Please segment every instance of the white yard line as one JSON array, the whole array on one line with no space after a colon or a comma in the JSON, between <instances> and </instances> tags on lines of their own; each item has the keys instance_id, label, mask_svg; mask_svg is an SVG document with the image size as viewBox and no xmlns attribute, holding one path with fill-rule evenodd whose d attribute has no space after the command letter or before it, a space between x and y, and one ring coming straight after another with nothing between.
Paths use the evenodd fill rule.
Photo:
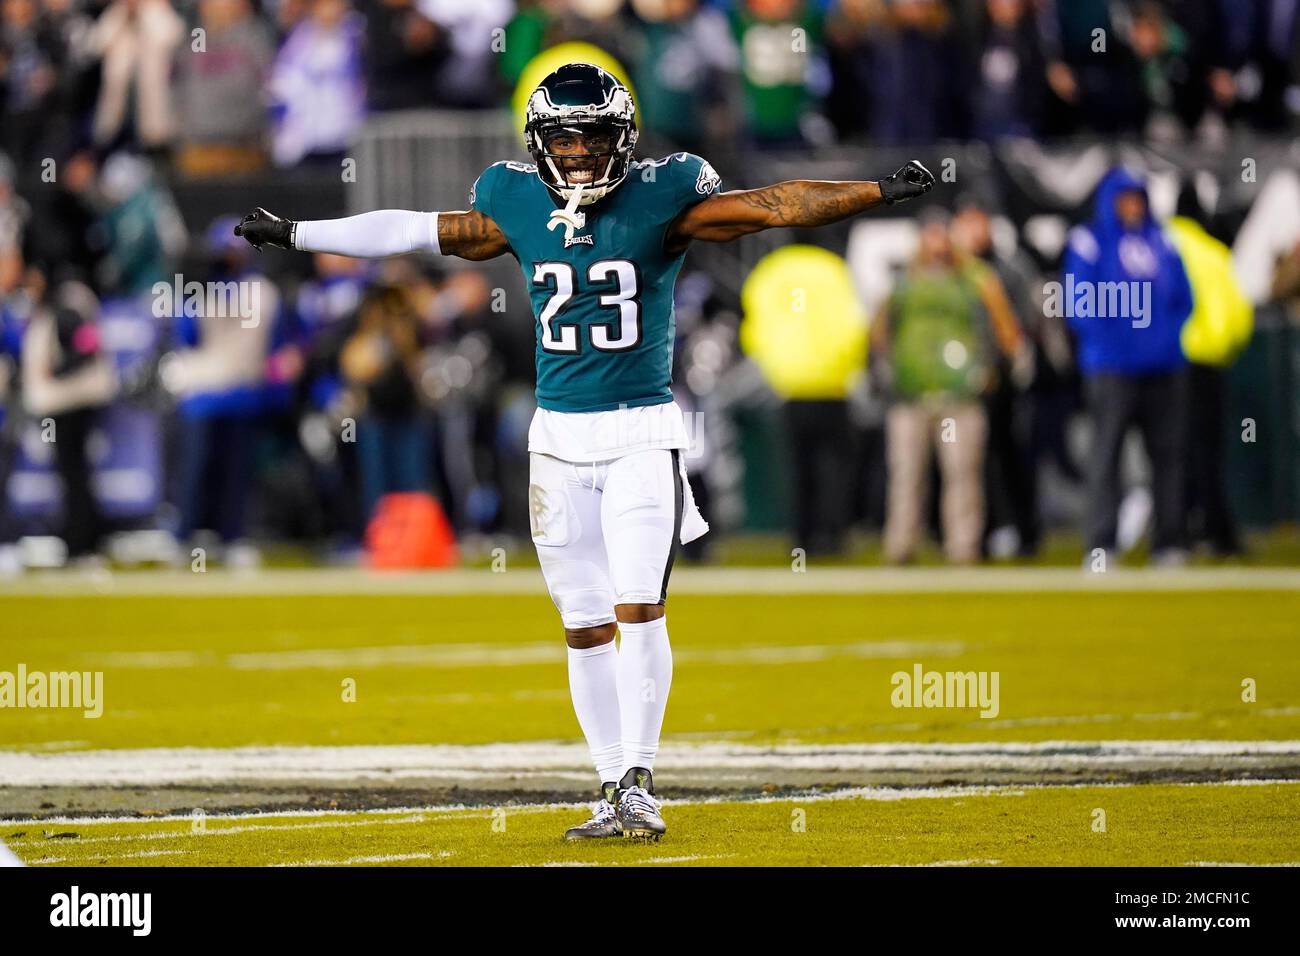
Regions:
<instances>
[{"instance_id":1,"label":"white yard line","mask_svg":"<svg viewBox=\"0 0 1300 956\"><path fill-rule=\"evenodd\" d=\"M900 868L923 867L955 867L978 866L997 866L1001 864L1001 860L993 859L964 859L960 860L949 860L937 861L915 864L907 864L893 863L887 864L871 863L861 865L867 868Z\"/></svg>"},{"instance_id":2,"label":"white yard line","mask_svg":"<svg viewBox=\"0 0 1300 956\"><path fill-rule=\"evenodd\" d=\"M490 813L489 808L459 804L441 806L411 806L398 808L285 810L262 810L228 813L214 813L207 818L211 821L236 821L319 818L323 827L340 825L331 821L342 816L360 815L366 817L399 816L417 814L471 812ZM34 819L30 816L0 818L0 826L25 826L29 835L21 838L9 834L4 838L16 843L43 838L29 834L33 830L53 826L82 826L131 822L139 824L185 822L192 821L192 815L188 812L143 816L136 813L100 816L62 816ZM137 839L135 835L88 838L98 840ZM159 831L158 836L177 836L187 835L179 830ZM370 826L370 820L354 821L357 826ZM590 801L572 806L590 808ZM151 834L139 834L137 838L148 839ZM296 829L298 825L287 825L279 828ZM344 825L355 825L351 820Z\"/></svg>"},{"instance_id":3,"label":"white yard line","mask_svg":"<svg viewBox=\"0 0 1300 956\"><path fill-rule=\"evenodd\" d=\"M453 644L409 644L385 646L312 649L219 655L209 652L181 651L135 651L86 654L86 662L103 669L180 669L225 667L243 671L267 671L410 666L445 668L531 666L565 661L563 643L549 641L514 644L492 642ZM818 645L753 645L735 648L680 648L673 652L679 663L718 664L779 664L823 661L843 658L864 659L904 659L918 657L952 657L966 650L962 642L949 639L889 639Z\"/></svg>"},{"instance_id":4,"label":"white yard line","mask_svg":"<svg viewBox=\"0 0 1300 956\"><path fill-rule=\"evenodd\" d=\"M594 861L551 861L539 864L515 864L515 868L574 868L589 867L597 865Z\"/></svg>"},{"instance_id":5,"label":"white yard line","mask_svg":"<svg viewBox=\"0 0 1300 956\"><path fill-rule=\"evenodd\" d=\"M799 794L771 794L746 801L759 804L792 802L798 804L834 801L857 800L880 802L891 802L918 799L937 799L990 796L1024 796L1027 788L1023 786L976 786L919 787L852 787ZM671 806L679 803L689 805L704 805L735 802L735 796L717 795L680 801L664 800L664 806Z\"/></svg>"},{"instance_id":6,"label":"white yard line","mask_svg":"<svg viewBox=\"0 0 1300 956\"><path fill-rule=\"evenodd\" d=\"M815 565L800 573L785 567L738 568L675 568L671 585L674 594L869 594L979 592L1273 590L1300 591L1300 570L1273 568L1116 569L1102 574L1074 568L941 568L819 567ZM539 569L522 566L499 574L486 568L417 572L377 572L360 569L261 569L254 573L214 570L199 574L186 571L137 571L95 574L72 572L36 572L0 581L0 596L160 596L227 597L233 595L319 595L390 594L423 595L474 594L546 596Z\"/></svg>"},{"instance_id":7,"label":"white yard line","mask_svg":"<svg viewBox=\"0 0 1300 956\"><path fill-rule=\"evenodd\" d=\"M700 806L741 802L802 804L856 800L885 802L938 799L963 799L975 797L1025 797L1028 793L1087 788L1128 789L1150 784L1125 782L991 786L907 787L861 787L812 792L768 795L748 800L726 795L662 800L665 807ZM321 818L320 828L416 822L413 816L397 820L344 820L336 818L358 816L368 818L389 815L419 815L442 814L489 818L502 807L457 804L441 806L432 805L395 808L267 811L213 814L209 820L232 821ZM29 830L51 826L85 826L183 822L191 820L190 814L173 814L151 817L129 814L113 816L30 818L0 818L0 827L26 826ZM507 815L589 809L590 802L537 802L505 807ZM1187 782L1168 785L1188 788L1293 785L1300 784L1300 779ZM184 838L193 835L183 831L168 830L151 833L82 838L75 843ZM214 828L206 835L260 829L272 832L305 828L295 824L279 825L268 823L263 826L242 828ZM47 842L45 836L7 834L6 840L18 847Z\"/></svg>"},{"instance_id":8,"label":"white yard line","mask_svg":"<svg viewBox=\"0 0 1300 956\"><path fill-rule=\"evenodd\" d=\"M701 854L699 855L667 856L663 857L649 857L635 861L637 865L661 863L672 863L687 862L700 860L725 859L735 854Z\"/></svg>"},{"instance_id":9,"label":"white yard line","mask_svg":"<svg viewBox=\"0 0 1300 956\"><path fill-rule=\"evenodd\" d=\"M309 860L305 861L270 864L271 867L306 867L329 866L345 866L372 863L386 863L417 860L429 860L441 858L448 858L454 855L454 851L444 851L437 853L417 853L356 856L342 859L322 860Z\"/></svg>"},{"instance_id":10,"label":"white yard line","mask_svg":"<svg viewBox=\"0 0 1300 956\"><path fill-rule=\"evenodd\" d=\"M215 814L205 817L203 829L170 829L152 833L120 834L105 836L82 836L75 840L75 845L128 842L166 838L186 838L206 839L255 832L272 831L276 832L305 830L402 825L426 822L429 818L429 812L422 812L393 819L337 820L324 819L308 823L248 825L223 826L225 821L235 819L253 819L257 817ZM28 821L42 829L42 836L29 835L17 838L11 837L11 842L21 845L25 842L48 842L43 835L44 828L54 822L46 820ZM140 823L193 821L193 816L173 816L147 818L135 817Z\"/></svg>"},{"instance_id":11,"label":"white yard line","mask_svg":"<svg viewBox=\"0 0 1300 956\"><path fill-rule=\"evenodd\" d=\"M192 852L192 849L158 849L153 850L133 852L104 854L102 858L115 860L138 859L182 855ZM83 855L76 856L52 857L39 858L28 861L30 865L55 865L71 863L85 863L87 858Z\"/></svg>"},{"instance_id":12,"label":"white yard line","mask_svg":"<svg viewBox=\"0 0 1300 956\"><path fill-rule=\"evenodd\" d=\"M370 817L398 813L415 814L396 820L323 820L308 824L213 827L202 833L168 830L137 834L119 834L102 837L81 837L68 846L136 841L169 841L206 838L226 834L255 831L277 834L286 831L353 827L418 822L426 819L427 814L451 811L488 818L495 812L491 807L425 807L359 811L347 810L227 815L220 820L292 818L302 813L337 817L355 815ZM854 800L896 801L900 800L962 798L981 796L1024 796L1024 788L974 787L895 789L884 788L855 788L789 797L768 796L752 801L758 803L793 802L801 804ZM189 816L175 815L160 818L120 817L62 818L42 820L0 820L0 826L25 824L75 826L187 821ZM184 849L120 852L105 847L91 855L114 860L189 853L199 848L195 845ZM506 813L534 813L586 809L586 803L539 803L510 808ZM17 837L11 834L8 839L13 846L24 848L49 845L49 838L33 835ZM702 805L727 802L725 796L699 799L668 800L663 803L671 807ZM357 857L346 861L313 861L283 864L287 866L342 865L359 862L382 862L376 858ZM84 862L86 855L34 858L29 864L52 864ZM647 858L638 863L670 862L721 857ZM434 854L414 854L410 858L432 858ZM578 862L570 863L559 862L544 865L587 865ZM444 851L437 856L450 857L454 851Z\"/></svg>"},{"instance_id":13,"label":"white yard line","mask_svg":"<svg viewBox=\"0 0 1300 956\"><path fill-rule=\"evenodd\" d=\"M542 741L505 744L312 747L173 748L50 752L0 751L0 780L7 786L151 786L206 783L233 784L302 781L396 781L435 777L462 780L509 781L587 775L588 754L583 743ZM1145 740L1141 741L1065 741L986 743L896 743L762 746L731 743L665 743L660 762L679 771L703 771L723 778L729 774L797 770L809 771L992 770L1037 771L1140 764L1175 768L1194 758L1300 756L1300 741Z\"/></svg>"},{"instance_id":14,"label":"white yard line","mask_svg":"<svg viewBox=\"0 0 1300 956\"><path fill-rule=\"evenodd\" d=\"M678 863L732 858L736 854L711 854L707 855L693 855L639 858L626 862L603 860L580 861L576 860L560 861L551 861L534 864L515 864L515 868L558 868L581 867L616 866Z\"/></svg>"},{"instance_id":15,"label":"white yard line","mask_svg":"<svg viewBox=\"0 0 1300 956\"><path fill-rule=\"evenodd\" d=\"M1098 723L1109 723L1125 720L1131 720L1148 722L1193 720L1204 716L1196 712L1157 712L1155 713L1120 714L1106 714L1051 716L1014 719L993 719L981 722L990 727L1014 727L1037 726L1072 725Z\"/></svg>"},{"instance_id":16,"label":"white yard line","mask_svg":"<svg viewBox=\"0 0 1300 956\"><path fill-rule=\"evenodd\" d=\"M289 819L307 815L327 818L312 824L264 824L256 826L209 827L205 833L176 830L79 838L76 844L194 837L205 838L231 833L370 826L421 822L428 815L442 814L489 818L503 809L506 816L565 810L590 810L590 801L523 803L509 806L457 805L355 810L265 811L209 815L209 822L230 821ZM854 800L889 802L917 799L939 799L990 796L1023 796L1027 789L1051 789L1051 785L1025 787L1016 786L886 787L856 787L792 794L773 794L742 800L747 803L812 803ZM158 823L189 822L192 818L187 814L171 814L154 817L141 817L136 815L40 818L0 818L0 826L28 826L27 835L19 838L10 833L5 839L18 846L48 840L44 835L33 835L32 830L56 826L82 826L111 823ZM741 802L736 795L715 795L704 797L661 800L665 807L700 806ZM365 817L388 814L414 814L395 820L355 820L335 821L328 818L358 815Z\"/></svg>"},{"instance_id":17,"label":"white yard line","mask_svg":"<svg viewBox=\"0 0 1300 956\"><path fill-rule=\"evenodd\" d=\"M1186 866L1207 867L1280 867L1287 868L1300 867L1300 862L1253 862L1249 863L1241 862L1192 861L1188 861L1182 865Z\"/></svg>"},{"instance_id":18,"label":"white yard line","mask_svg":"<svg viewBox=\"0 0 1300 956\"><path fill-rule=\"evenodd\" d=\"M80 837L76 845L192 837L203 838L247 832L363 827L424 822L429 815L458 815L489 818L503 808L507 816L515 814L590 809L590 801L526 803L508 806L455 805L357 810L353 809L214 813L207 818L213 824L200 833L184 830L162 830L149 833ZM813 803L849 800L889 802L917 799L937 799L991 796L1023 796L1026 790L1039 787L1009 786L952 786L948 787L857 787L792 794L772 794L744 800L751 803ZM117 816L26 818L0 818L0 826L28 826L23 836L7 835L11 843L20 846L48 840L44 833L46 827L128 823L137 824L191 822L190 814L175 814L147 817L132 814ZM705 797L662 800L665 806L702 806L737 802L736 795L716 795ZM217 824L227 821L294 819L306 816L323 818L316 822L304 824L283 824L265 823L254 826L222 826ZM329 818L357 815L368 817L408 814L397 819L334 820ZM41 829L39 836L31 831Z\"/></svg>"}]
</instances>

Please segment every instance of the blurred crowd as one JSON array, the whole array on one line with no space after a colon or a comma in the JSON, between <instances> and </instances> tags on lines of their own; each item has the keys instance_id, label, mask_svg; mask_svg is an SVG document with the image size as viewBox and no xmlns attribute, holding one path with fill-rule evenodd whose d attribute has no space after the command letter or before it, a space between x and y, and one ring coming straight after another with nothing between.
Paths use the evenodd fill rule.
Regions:
<instances>
[{"instance_id":1,"label":"blurred crowd","mask_svg":"<svg viewBox=\"0 0 1300 956\"><path fill-rule=\"evenodd\" d=\"M1300 106L1296 5L1290 0L562 0L179 0L3 0L0 28L0 148L21 164L90 147L103 154L123 145L168 154L186 174L209 175L341 154L368 113L436 106L483 110L500 105L536 52L563 40L591 41L626 65L637 88L644 128L690 149L739 135L760 146L859 140L881 145L1087 133L1208 136L1238 124L1269 131L1293 129Z\"/></svg>"},{"instance_id":2,"label":"blurred crowd","mask_svg":"<svg viewBox=\"0 0 1300 956\"><path fill-rule=\"evenodd\" d=\"M1039 555L1050 526L1077 526L1087 565L1097 569L1149 541L1151 559L1162 566L1182 566L1196 550L1224 558L1243 555L1244 541L1229 495L1230 444L1257 440L1230 417L1230 371L1253 339L1256 312L1228 246L1206 228L1212 220L1193 181L1184 182L1171 216L1157 216L1145 174L1116 166L1098 184L1090 216L1070 230L1058 270L1043 269L1007 219L975 193L961 194L950 208L926 207L911 238L896 243L913 250L892 277L864 341L861 297L846 262L821 247L789 244L762 259L746 282L740 343L780 402L791 451L790 539L811 555L841 554L854 521L882 527L885 560L911 564L932 535L951 564ZM1298 311L1293 277L1300 254L1294 228L1291 248L1273 263L1273 283L1261 304ZM1247 384L1251 415L1290 395L1269 396L1265 382Z\"/></svg>"},{"instance_id":3,"label":"blurred crowd","mask_svg":"<svg viewBox=\"0 0 1300 956\"><path fill-rule=\"evenodd\" d=\"M977 202L963 201L952 219L932 211L923 224L914 260L873 325L873 363L892 400L886 419L888 489L884 547L889 561L912 561L920 544L930 454L935 451L942 484L938 526L946 555L953 563L972 563L993 552L1033 556L1041 545L1040 465L1048 461L1083 492L1082 527L1086 563L1099 569L1149 534L1152 558L1158 565L1181 566L1197 545L1220 557L1240 556L1243 544L1227 497L1227 371L1249 344L1255 309L1242 291L1228 247L1205 231L1206 213L1190 183L1182 192L1176 216L1162 223L1153 212L1146 179L1134 171L1117 167L1103 179L1096 193L1093 216L1071 231L1056 291L1038 281L1016 250L996 249L990 214ZM1123 458L1130 431L1140 435L1148 479L1128 490ZM1067 417L1076 405L1090 429L1085 458L1066 447Z\"/></svg>"},{"instance_id":4,"label":"blurred crowd","mask_svg":"<svg viewBox=\"0 0 1300 956\"><path fill-rule=\"evenodd\" d=\"M435 490L458 534L492 534L522 525L512 490L525 482L530 353L500 331L493 289L481 272L408 261L368 263L317 255L299 274L277 274L231 236L231 219L188 221L173 198L177 185L315 167L335 169L369 115L432 107L487 111L503 107L538 52L564 41L589 41L625 64L638 96L640 122L652 145L734 155L735 143L774 154L840 143L888 147L975 140L1125 137L1215 144L1232 132L1293 133L1300 115L1300 4L1292 0L627 0L0 0L0 486L9 492L0 522L0 550L35 526L60 534L71 557L97 555L111 529L160 526L179 542L210 532L233 563L256 560L249 535L326 540L344 551L358 547L385 494ZM1196 428L1154 429L1150 410L1186 394L1188 415L1223 416L1223 380L1209 373L1189 387L1186 363L1222 368L1233 355L1199 362L1178 336L1195 310L1191 296L1165 310L1163 351L1140 369L1113 365L1125 342L1096 343L1087 325L1043 319L1041 265L991 239L996 210L968 198L952 219L924 222L915 259L872 326L870 381L890 405L870 467L881 479L886 555L910 561L927 522L942 534L951 561L1038 549L1043 515L1035 496L1038 468L1048 460L1087 493L1086 544L1110 550L1118 534L1120 449L1130 425L1146 430L1157 550L1176 561L1196 536L1227 554L1241 546L1223 500L1222 451L1195 447ZM837 550L855 506L820 492L851 420L843 394L789 400L786 424L799 449L796 466L791 534L815 550ZM679 289L681 403L704 408L721 377L743 367L738 303L716 302L707 275L686 271ZM248 311L187 309L180 296L160 310L156 288L183 270L185 281L234 284ZM1150 213L1119 227L1105 201L1092 228L1108 242L1132 231L1162 263ZM1079 466L1066 446L1066 419L1084 404L1101 450ZM1277 267L1278 298L1300 299L1300 249ZM706 502L713 449L692 466ZM938 477L943 500L928 514L926 486ZM45 449L27 438L37 426L58 432ZM58 475L58 492L30 477L43 467ZM948 422L968 441L951 444L934 431Z\"/></svg>"}]
</instances>

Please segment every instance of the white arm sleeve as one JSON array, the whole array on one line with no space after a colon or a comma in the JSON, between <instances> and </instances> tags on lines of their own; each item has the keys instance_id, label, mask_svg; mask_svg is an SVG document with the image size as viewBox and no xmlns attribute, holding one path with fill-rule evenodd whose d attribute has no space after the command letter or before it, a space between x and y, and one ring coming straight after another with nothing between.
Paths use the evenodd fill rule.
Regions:
<instances>
[{"instance_id":1,"label":"white arm sleeve","mask_svg":"<svg viewBox=\"0 0 1300 956\"><path fill-rule=\"evenodd\" d=\"M300 251L319 252L362 258L382 258L418 251L440 252L437 225L438 213L400 210L380 210L346 218L296 222L293 246Z\"/></svg>"}]
</instances>

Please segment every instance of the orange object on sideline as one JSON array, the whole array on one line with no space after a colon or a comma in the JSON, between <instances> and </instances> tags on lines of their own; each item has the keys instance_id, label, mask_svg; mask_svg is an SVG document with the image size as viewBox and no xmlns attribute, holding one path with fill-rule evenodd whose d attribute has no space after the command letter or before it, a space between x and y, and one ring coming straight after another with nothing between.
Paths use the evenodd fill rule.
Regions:
<instances>
[{"instance_id":1,"label":"orange object on sideline","mask_svg":"<svg viewBox=\"0 0 1300 956\"><path fill-rule=\"evenodd\" d=\"M400 569L450 567L458 562L458 553L454 532L440 503L429 494L418 492L389 493L381 498L366 531L366 543L370 566L379 569Z\"/></svg>"}]
</instances>

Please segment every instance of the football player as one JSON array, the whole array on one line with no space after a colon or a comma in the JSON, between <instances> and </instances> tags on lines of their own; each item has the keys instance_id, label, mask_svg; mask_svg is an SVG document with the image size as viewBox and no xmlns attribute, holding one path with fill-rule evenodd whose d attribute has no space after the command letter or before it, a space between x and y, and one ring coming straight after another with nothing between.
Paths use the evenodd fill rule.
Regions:
<instances>
[{"instance_id":1,"label":"football player","mask_svg":"<svg viewBox=\"0 0 1300 956\"><path fill-rule=\"evenodd\" d=\"M686 251L692 240L723 242L768 228L817 226L920 196L932 188L935 177L916 160L881 181L789 181L757 189L722 192L710 163L687 152L648 162L633 159L638 136L631 93L609 73L591 64L575 62L547 76L528 100L524 137L534 163L500 162L484 170L469 193L469 211L427 212L384 210L341 219L295 222L256 208L235 230L251 243L358 257L383 257L422 251L480 261L511 253L522 269L536 319L537 410L529 431L531 531L547 586L564 624L572 702L602 785L591 819L566 831L566 840L627 836L656 840L665 832L652 775L673 670L664 607L675 548L707 531L686 482L682 453L689 443L683 416L670 391L674 330L673 290Z\"/></svg>"}]
</instances>

